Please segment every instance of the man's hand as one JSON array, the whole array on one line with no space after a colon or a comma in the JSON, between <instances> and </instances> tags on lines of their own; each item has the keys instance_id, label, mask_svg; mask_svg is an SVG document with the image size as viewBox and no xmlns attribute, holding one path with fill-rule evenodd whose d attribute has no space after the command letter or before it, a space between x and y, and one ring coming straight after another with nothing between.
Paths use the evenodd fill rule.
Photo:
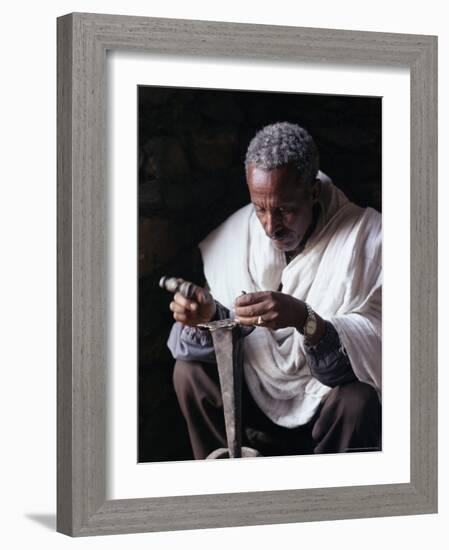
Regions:
<instances>
[{"instance_id":1,"label":"man's hand","mask_svg":"<svg viewBox=\"0 0 449 550\"><path fill-rule=\"evenodd\" d=\"M274 330L287 327L293 327L299 329L303 328L307 315L307 310L303 301L297 299L289 295L279 292L265 291L263 292L249 293L238 297L235 301L235 316L237 321L244 325L260 325Z\"/></svg>"},{"instance_id":2,"label":"man's hand","mask_svg":"<svg viewBox=\"0 0 449 550\"><path fill-rule=\"evenodd\" d=\"M185 325L194 326L200 323L207 323L214 317L216 309L215 303L211 294L205 289L195 285L194 294L194 299L188 299L178 292L174 295L174 299L170 304L170 309L173 313L174 319Z\"/></svg>"}]
</instances>

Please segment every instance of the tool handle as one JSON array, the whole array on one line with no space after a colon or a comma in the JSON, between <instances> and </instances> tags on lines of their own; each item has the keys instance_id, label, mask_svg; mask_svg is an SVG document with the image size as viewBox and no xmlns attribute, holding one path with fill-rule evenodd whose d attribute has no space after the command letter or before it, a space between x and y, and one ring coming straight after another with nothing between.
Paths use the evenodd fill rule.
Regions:
<instances>
[{"instance_id":1,"label":"tool handle","mask_svg":"<svg viewBox=\"0 0 449 550\"><path fill-rule=\"evenodd\" d=\"M159 286L170 292L174 293L178 292L188 299L193 299L195 296L195 290L196 286L193 282L186 281L181 278L163 276L159 282Z\"/></svg>"}]
</instances>

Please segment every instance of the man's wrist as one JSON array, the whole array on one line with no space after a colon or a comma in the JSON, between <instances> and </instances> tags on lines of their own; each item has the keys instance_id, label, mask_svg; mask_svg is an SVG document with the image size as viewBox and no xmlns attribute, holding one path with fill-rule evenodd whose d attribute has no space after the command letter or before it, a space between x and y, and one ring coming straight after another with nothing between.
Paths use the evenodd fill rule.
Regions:
<instances>
[{"instance_id":1,"label":"man's wrist","mask_svg":"<svg viewBox=\"0 0 449 550\"><path fill-rule=\"evenodd\" d=\"M216 300L214 300L214 313L210 320L207 322L217 321L228 318L230 315L229 309L224 306L219 302Z\"/></svg>"},{"instance_id":2,"label":"man's wrist","mask_svg":"<svg viewBox=\"0 0 449 550\"><path fill-rule=\"evenodd\" d=\"M294 327L304 336L306 343L310 346L314 346L318 344L325 332L325 323L323 319L314 311L313 312L314 321L316 324L316 328L313 335L306 335L304 332L305 325L309 317L309 311L307 306L304 301L299 301L300 305L299 313L297 317L298 321Z\"/></svg>"},{"instance_id":3,"label":"man's wrist","mask_svg":"<svg viewBox=\"0 0 449 550\"><path fill-rule=\"evenodd\" d=\"M308 314L308 312L304 301L298 300L297 299L298 305L298 307L297 312L295 316L295 322L294 326L296 330L302 334L304 334L304 327Z\"/></svg>"},{"instance_id":4,"label":"man's wrist","mask_svg":"<svg viewBox=\"0 0 449 550\"><path fill-rule=\"evenodd\" d=\"M213 311L211 315L209 320L205 322L210 322L216 320L216 319L218 312L217 304L216 303L214 299L213 304Z\"/></svg>"},{"instance_id":5,"label":"man's wrist","mask_svg":"<svg viewBox=\"0 0 449 550\"><path fill-rule=\"evenodd\" d=\"M320 341L325 333L326 326L325 322L319 315L315 314L316 316L316 324L317 324L315 332L312 336L305 336L305 341L308 346L316 346Z\"/></svg>"}]
</instances>

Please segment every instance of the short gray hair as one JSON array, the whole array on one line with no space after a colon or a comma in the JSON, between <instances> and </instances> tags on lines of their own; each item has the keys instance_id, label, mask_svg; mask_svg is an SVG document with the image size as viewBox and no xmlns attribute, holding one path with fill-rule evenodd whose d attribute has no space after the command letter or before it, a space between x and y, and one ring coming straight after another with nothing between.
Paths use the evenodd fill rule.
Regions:
<instances>
[{"instance_id":1,"label":"short gray hair","mask_svg":"<svg viewBox=\"0 0 449 550\"><path fill-rule=\"evenodd\" d=\"M317 146L309 133L299 125L288 122L278 122L266 126L256 133L248 147L245 160L245 168L250 164L266 170L270 170L277 167L291 163L295 166L304 184L311 184L317 176L319 165L319 156Z\"/></svg>"}]
</instances>

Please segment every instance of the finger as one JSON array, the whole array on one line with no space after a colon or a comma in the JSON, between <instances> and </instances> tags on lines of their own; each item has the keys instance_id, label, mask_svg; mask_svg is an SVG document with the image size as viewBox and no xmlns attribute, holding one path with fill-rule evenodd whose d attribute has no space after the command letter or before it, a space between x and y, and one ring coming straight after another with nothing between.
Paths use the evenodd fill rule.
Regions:
<instances>
[{"instance_id":1,"label":"finger","mask_svg":"<svg viewBox=\"0 0 449 550\"><path fill-rule=\"evenodd\" d=\"M275 328L277 316L275 313L269 312L263 315L251 316L246 317L236 316L235 319L239 324L245 325L262 326L266 328ZM260 318L262 322L260 324Z\"/></svg>"},{"instance_id":2,"label":"finger","mask_svg":"<svg viewBox=\"0 0 449 550\"><path fill-rule=\"evenodd\" d=\"M181 313L186 315L191 311L185 308L185 307L174 301L172 301L169 306L170 310L173 312L177 313Z\"/></svg>"},{"instance_id":3,"label":"finger","mask_svg":"<svg viewBox=\"0 0 449 550\"><path fill-rule=\"evenodd\" d=\"M195 295L196 299L199 304L206 304L211 302L212 301L212 297L210 293L205 289L201 287L196 287L195 290Z\"/></svg>"},{"instance_id":4,"label":"finger","mask_svg":"<svg viewBox=\"0 0 449 550\"><path fill-rule=\"evenodd\" d=\"M177 321L181 322L183 324L187 324L188 319L186 315L182 313L174 313L173 316L173 318Z\"/></svg>"},{"instance_id":5,"label":"finger","mask_svg":"<svg viewBox=\"0 0 449 550\"><path fill-rule=\"evenodd\" d=\"M198 304L196 301L190 300L185 297L181 293L177 292L174 296L174 301L181 306L188 310L192 311L196 311L198 308Z\"/></svg>"},{"instance_id":6,"label":"finger","mask_svg":"<svg viewBox=\"0 0 449 550\"><path fill-rule=\"evenodd\" d=\"M237 307L250 305L258 303L266 299L267 295L269 295L269 292L264 291L260 292L249 293L239 296L235 300L234 305Z\"/></svg>"},{"instance_id":7,"label":"finger","mask_svg":"<svg viewBox=\"0 0 449 550\"><path fill-rule=\"evenodd\" d=\"M254 325L253 318L254 317L237 317L237 315L234 319L235 321L241 325L251 326Z\"/></svg>"},{"instance_id":8,"label":"finger","mask_svg":"<svg viewBox=\"0 0 449 550\"><path fill-rule=\"evenodd\" d=\"M239 306L235 307L235 315L238 317L250 318L259 316L267 312L267 306L264 301L254 305L243 306Z\"/></svg>"}]
</instances>

